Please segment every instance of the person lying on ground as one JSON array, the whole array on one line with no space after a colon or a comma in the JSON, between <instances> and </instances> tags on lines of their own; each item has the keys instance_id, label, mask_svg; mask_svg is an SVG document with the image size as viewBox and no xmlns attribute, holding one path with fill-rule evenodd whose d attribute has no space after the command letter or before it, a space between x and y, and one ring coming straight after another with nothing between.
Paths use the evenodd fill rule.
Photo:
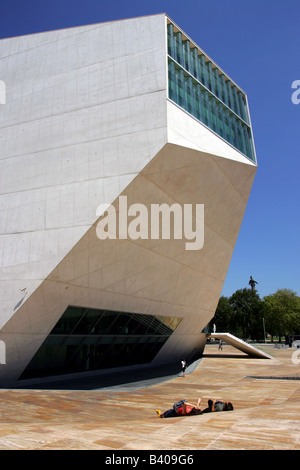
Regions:
<instances>
[{"instance_id":1,"label":"person lying on ground","mask_svg":"<svg viewBox=\"0 0 300 470\"><path fill-rule=\"evenodd\" d=\"M223 411L229 411L234 409L232 403L230 402L219 400L213 400L209 399L208 402L208 407L202 410L202 413L214 412Z\"/></svg>"},{"instance_id":2,"label":"person lying on ground","mask_svg":"<svg viewBox=\"0 0 300 470\"><path fill-rule=\"evenodd\" d=\"M208 407L202 410L202 412L200 408L201 398L199 398L196 406L186 402L185 400L181 400L175 403L172 408L162 413L161 410L156 410L157 416L161 418L167 418L172 417L190 415L188 416L203 414L203 413L225 411L230 411L234 409L234 408L231 402L219 400L214 400L208 399Z\"/></svg>"},{"instance_id":3,"label":"person lying on ground","mask_svg":"<svg viewBox=\"0 0 300 470\"><path fill-rule=\"evenodd\" d=\"M197 404L198 405L189 404L191 403L186 402L186 400L181 400L175 403L171 409L164 411L166 412L161 412L161 410L157 409L156 412L158 417L161 418L165 418L181 416L189 416L201 414L200 404L201 402L201 398L199 398Z\"/></svg>"}]
</instances>

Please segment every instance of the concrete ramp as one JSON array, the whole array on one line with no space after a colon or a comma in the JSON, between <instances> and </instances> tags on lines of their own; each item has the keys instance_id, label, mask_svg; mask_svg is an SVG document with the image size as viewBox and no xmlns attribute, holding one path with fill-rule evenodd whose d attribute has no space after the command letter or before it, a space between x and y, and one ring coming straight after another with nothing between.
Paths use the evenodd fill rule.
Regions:
<instances>
[{"instance_id":1,"label":"concrete ramp","mask_svg":"<svg viewBox=\"0 0 300 470\"><path fill-rule=\"evenodd\" d=\"M242 340L229 333L212 333L208 336L211 338L215 338L221 340L230 345L240 350L253 357L269 359L273 359L273 357L266 353L262 351Z\"/></svg>"}]
</instances>

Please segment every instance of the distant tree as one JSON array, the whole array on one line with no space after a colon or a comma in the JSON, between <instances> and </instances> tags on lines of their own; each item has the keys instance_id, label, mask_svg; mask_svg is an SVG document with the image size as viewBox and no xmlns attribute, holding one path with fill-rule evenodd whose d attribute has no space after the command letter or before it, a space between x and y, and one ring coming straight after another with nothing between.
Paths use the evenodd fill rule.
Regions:
<instances>
[{"instance_id":1,"label":"distant tree","mask_svg":"<svg viewBox=\"0 0 300 470\"><path fill-rule=\"evenodd\" d=\"M278 336L280 341L283 336L292 335L300 335L300 297L293 291L289 289L279 289L273 294L265 297L261 300L256 289L243 288L238 290L229 297L221 296L214 316L209 325L210 331L213 331L213 324L215 323L217 328L217 332L229 332L237 336L245 339L260 340L264 338L264 326L265 324L266 333L270 334L273 341L273 336Z\"/></svg>"},{"instance_id":2,"label":"distant tree","mask_svg":"<svg viewBox=\"0 0 300 470\"><path fill-rule=\"evenodd\" d=\"M209 325L210 332L211 331L213 331L213 326L215 323L217 331L218 332L231 332L231 318L233 314L233 311L229 303L229 301L227 297L223 296L221 296L219 300L217 308L214 316Z\"/></svg>"},{"instance_id":3,"label":"distant tree","mask_svg":"<svg viewBox=\"0 0 300 470\"><path fill-rule=\"evenodd\" d=\"M239 335L246 339L249 338L253 340L263 339L262 302L256 290L244 288L236 291L229 299L229 302L234 312L232 319L234 322L239 332Z\"/></svg>"},{"instance_id":4,"label":"distant tree","mask_svg":"<svg viewBox=\"0 0 300 470\"><path fill-rule=\"evenodd\" d=\"M300 334L300 299L295 292L289 289L278 289L274 294L264 297L263 302L263 314L265 319L266 331L273 337L274 335L278 336L280 342L282 336L289 335Z\"/></svg>"},{"instance_id":5,"label":"distant tree","mask_svg":"<svg viewBox=\"0 0 300 470\"><path fill-rule=\"evenodd\" d=\"M214 322L216 324L217 332L229 332L239 337L248 338L258 340L263 338L262 302L256 290L244 288L236 291L232 296L228 298L224 296L220 297L218 305L214 316L210 323L210 331L212 331Z\"/></svg>"}]
</instances>

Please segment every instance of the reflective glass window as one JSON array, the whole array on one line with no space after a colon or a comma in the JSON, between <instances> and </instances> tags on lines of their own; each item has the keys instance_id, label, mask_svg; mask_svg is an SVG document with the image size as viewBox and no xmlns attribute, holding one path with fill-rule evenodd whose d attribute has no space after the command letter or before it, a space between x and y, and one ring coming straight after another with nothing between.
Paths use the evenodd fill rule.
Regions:
<instances>
[{"instance_id":1,"label":"reflective glass window","mask_svg":"<svg viewBox=\"0 0 300 470\"><path fill-rule=\"evenodd\" d=\"M256 161L246 97L228 77L209 59L176 28L170 23L168 27L169 81L169 98L196 118L245 155L255 162Z\"/></svg>"},{"instance_id":2,"label":"reflective glass window","mask_svg":"<svg viewBox=\"0 0 300 470\"><path fill-rule=\"evenodd\" d=\"M180 323L183 318L175 317L149 315L69 306L39 349L19 379L23 379L97 370L151 362L160 349Z\"/></svg>"}]
</instances>

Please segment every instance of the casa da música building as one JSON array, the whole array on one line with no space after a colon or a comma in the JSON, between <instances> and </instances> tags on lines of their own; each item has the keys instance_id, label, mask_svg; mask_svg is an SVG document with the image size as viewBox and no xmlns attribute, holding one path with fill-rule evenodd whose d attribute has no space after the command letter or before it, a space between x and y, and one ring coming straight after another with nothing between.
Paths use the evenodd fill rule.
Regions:
<instances>
[{"instance_id":1,"label":"casa da m\u00fasica building","mask_svg":"<svg viewBox=\"0 0 300 470\"><path fill-rule=\"evenodd\" d=\"M206 340L203 330L214 315L241 224L257 166L246 94L165 13L151 16L91 25L4 39L0 41L0 79L5 85L5 96L0 105L0 236L1 282L0 339L1 343L0 386L8 386L57 377L83 376L131 367L176 363L184 356L189 362L201 356Z\"/></svg>"}]
</instances>

